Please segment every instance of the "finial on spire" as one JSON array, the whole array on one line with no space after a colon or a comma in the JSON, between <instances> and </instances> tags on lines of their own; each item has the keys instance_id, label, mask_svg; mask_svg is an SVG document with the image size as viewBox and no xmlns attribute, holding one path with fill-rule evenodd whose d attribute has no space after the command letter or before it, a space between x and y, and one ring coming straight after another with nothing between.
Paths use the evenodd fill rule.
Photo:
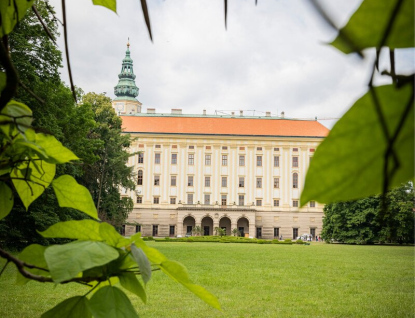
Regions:
<instances>
[{"instance_id":1,"label":"finial on spire","mask_svg":"<svg viewBox=\"0 0 415 318\"><path fill-rule=\"evenodd\" d=\"M127 48L128 47L129 48L130 47L129 38L128 36Z\"/></svg>"}]
</instances>

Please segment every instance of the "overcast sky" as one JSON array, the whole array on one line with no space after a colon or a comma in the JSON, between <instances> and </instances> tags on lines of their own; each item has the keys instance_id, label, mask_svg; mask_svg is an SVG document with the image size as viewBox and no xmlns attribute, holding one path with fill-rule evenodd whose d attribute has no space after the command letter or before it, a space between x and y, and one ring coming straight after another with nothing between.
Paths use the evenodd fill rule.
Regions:
<instances>
[{"instance_id":1,"label":"overcast sky","mask_svg":"<svg viewBox=\"0 0 415 318\"><path fill-rule=\"evenodd\" d=\"M156 112L170 113L171 108L182 108L185 114L201 114L204 108L211 115L217 110L236 111L243 110L248 114L262 115L266 110L277 116L284 110L286 118L319 118L323 124L330 128L334 121L327 118L339 118L366 89L370 68L372 52L367 52L369 59L361 60L355 55L345 55L325 43L330 42L337 35L317 15L307 0L259 0L257 7L254 0L228 0L228 27L225 31L223 0L148 0L154 43L150 41L138 0L118 0L118 15L105 8L93 5L92 1L71 0L67 2L68 33L71 65L75 84L87 92L106 93L111 99L115 97L113 92L125 53L128 37L139 91L138 100L143 103L143 113L148 108L156 108ZM322 2L329 11L339 26L343 26L360 4L360 0L327 0ZM404 50L403 54L397 53L398 68L404 69L413 68L413 56ZM50 0L61 18L61 0ZM68 83L66 69L62 69L62 79ZM63 51L62 38L59 43Z\"/></svg>"}]
</instances>

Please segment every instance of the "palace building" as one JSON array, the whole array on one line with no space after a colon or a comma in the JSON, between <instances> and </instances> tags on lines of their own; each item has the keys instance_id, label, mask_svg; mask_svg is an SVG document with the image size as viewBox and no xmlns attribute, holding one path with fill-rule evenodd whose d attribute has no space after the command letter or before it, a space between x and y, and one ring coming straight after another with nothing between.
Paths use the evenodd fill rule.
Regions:
<instances>
[{"instance_id":1,"label":"palace building","mask_svg":"<svg viewBox=\"0 0 415 318\"><path fill-rule=\"evenodd\" d=\"M244 236L269 239L276 238L295 238L305 233L315 236L320 234L322 227L323 205L313 201L300 209L299 200L307 169L317 146L328 133L328 129L317 121L288 119L281 117L272 117L270 113L260 117L246 116L243 111L222 116L202 114L198 115L184 115L181 109L172 109L170 114L158 114L153 108L148 108L146 113L141 113L141 103L136 100L138 93L128 46L115 92L116 98L113 102L114 109L122 118L124 132L130 134L133 141L130 150L134 155L130 157L129 164L134 169L137 184L135 191L122 191L123 195L129 196L136 202L125 226L126 236L141 230L143 236L157 236L161 237L190 235L196 226L200 227L203 235L215 235L215 228L223 228L229 236L235 228Z\"/></svg>"}]
</instances>

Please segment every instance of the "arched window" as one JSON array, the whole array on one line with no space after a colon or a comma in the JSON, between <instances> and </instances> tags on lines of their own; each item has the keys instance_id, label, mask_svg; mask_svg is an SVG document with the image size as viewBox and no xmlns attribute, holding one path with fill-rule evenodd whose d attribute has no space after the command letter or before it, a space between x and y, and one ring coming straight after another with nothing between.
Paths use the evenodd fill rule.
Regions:
<instances>
[{"instance_id":1,"label":"arched window","mask_svg":"<svg viewBox=\"0 0 415 318\"><path fill-rule=\"evenodd\" d=\"M137 185L143 185L143 171L141 170L138 171Z\"/></svg>"},{"instance_id":2,"label":"arched window","mask_svg":"<svg viewBox=\"0 0 415 318\"><path fill-rule=\"evenodd\" d=\"M293 173L293 188L298 188L298 173Z\"/></svg>"}]
</instances>

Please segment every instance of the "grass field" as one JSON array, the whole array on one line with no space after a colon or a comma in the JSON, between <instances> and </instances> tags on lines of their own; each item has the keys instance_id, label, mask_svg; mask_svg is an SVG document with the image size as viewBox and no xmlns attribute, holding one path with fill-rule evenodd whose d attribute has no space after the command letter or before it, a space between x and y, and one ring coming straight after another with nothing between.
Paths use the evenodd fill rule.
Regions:
<instances>
[{"instance_id":1,"label":"grass field","mask_svg":"<svg viewBox=\"0 0 415 318\"><path fill-rule=\"evenodd\" d=\"M355 246L314 243L310 246L298 245L221 244L215 243L163 243L149 242L149 246L154 246L170 258L181 262L186 265L194 282L203 286L216 295L221 303L223 312L212 309L180 285L173 282L165 275L160 272L155 272L147 288L149 296L148 304L144 305L134 296L130 296L141 318L206 317L350 317L414 317L415 310L414 299L414 247L386 246ZM66 297L86 292L86 287L75 285L59 286L55 288L50 284L30 283L24 286L14 286L16 269L10 265L0 279L0 317L39 317L41 313L50 308Z\"/></svg>"}]
</instances>

